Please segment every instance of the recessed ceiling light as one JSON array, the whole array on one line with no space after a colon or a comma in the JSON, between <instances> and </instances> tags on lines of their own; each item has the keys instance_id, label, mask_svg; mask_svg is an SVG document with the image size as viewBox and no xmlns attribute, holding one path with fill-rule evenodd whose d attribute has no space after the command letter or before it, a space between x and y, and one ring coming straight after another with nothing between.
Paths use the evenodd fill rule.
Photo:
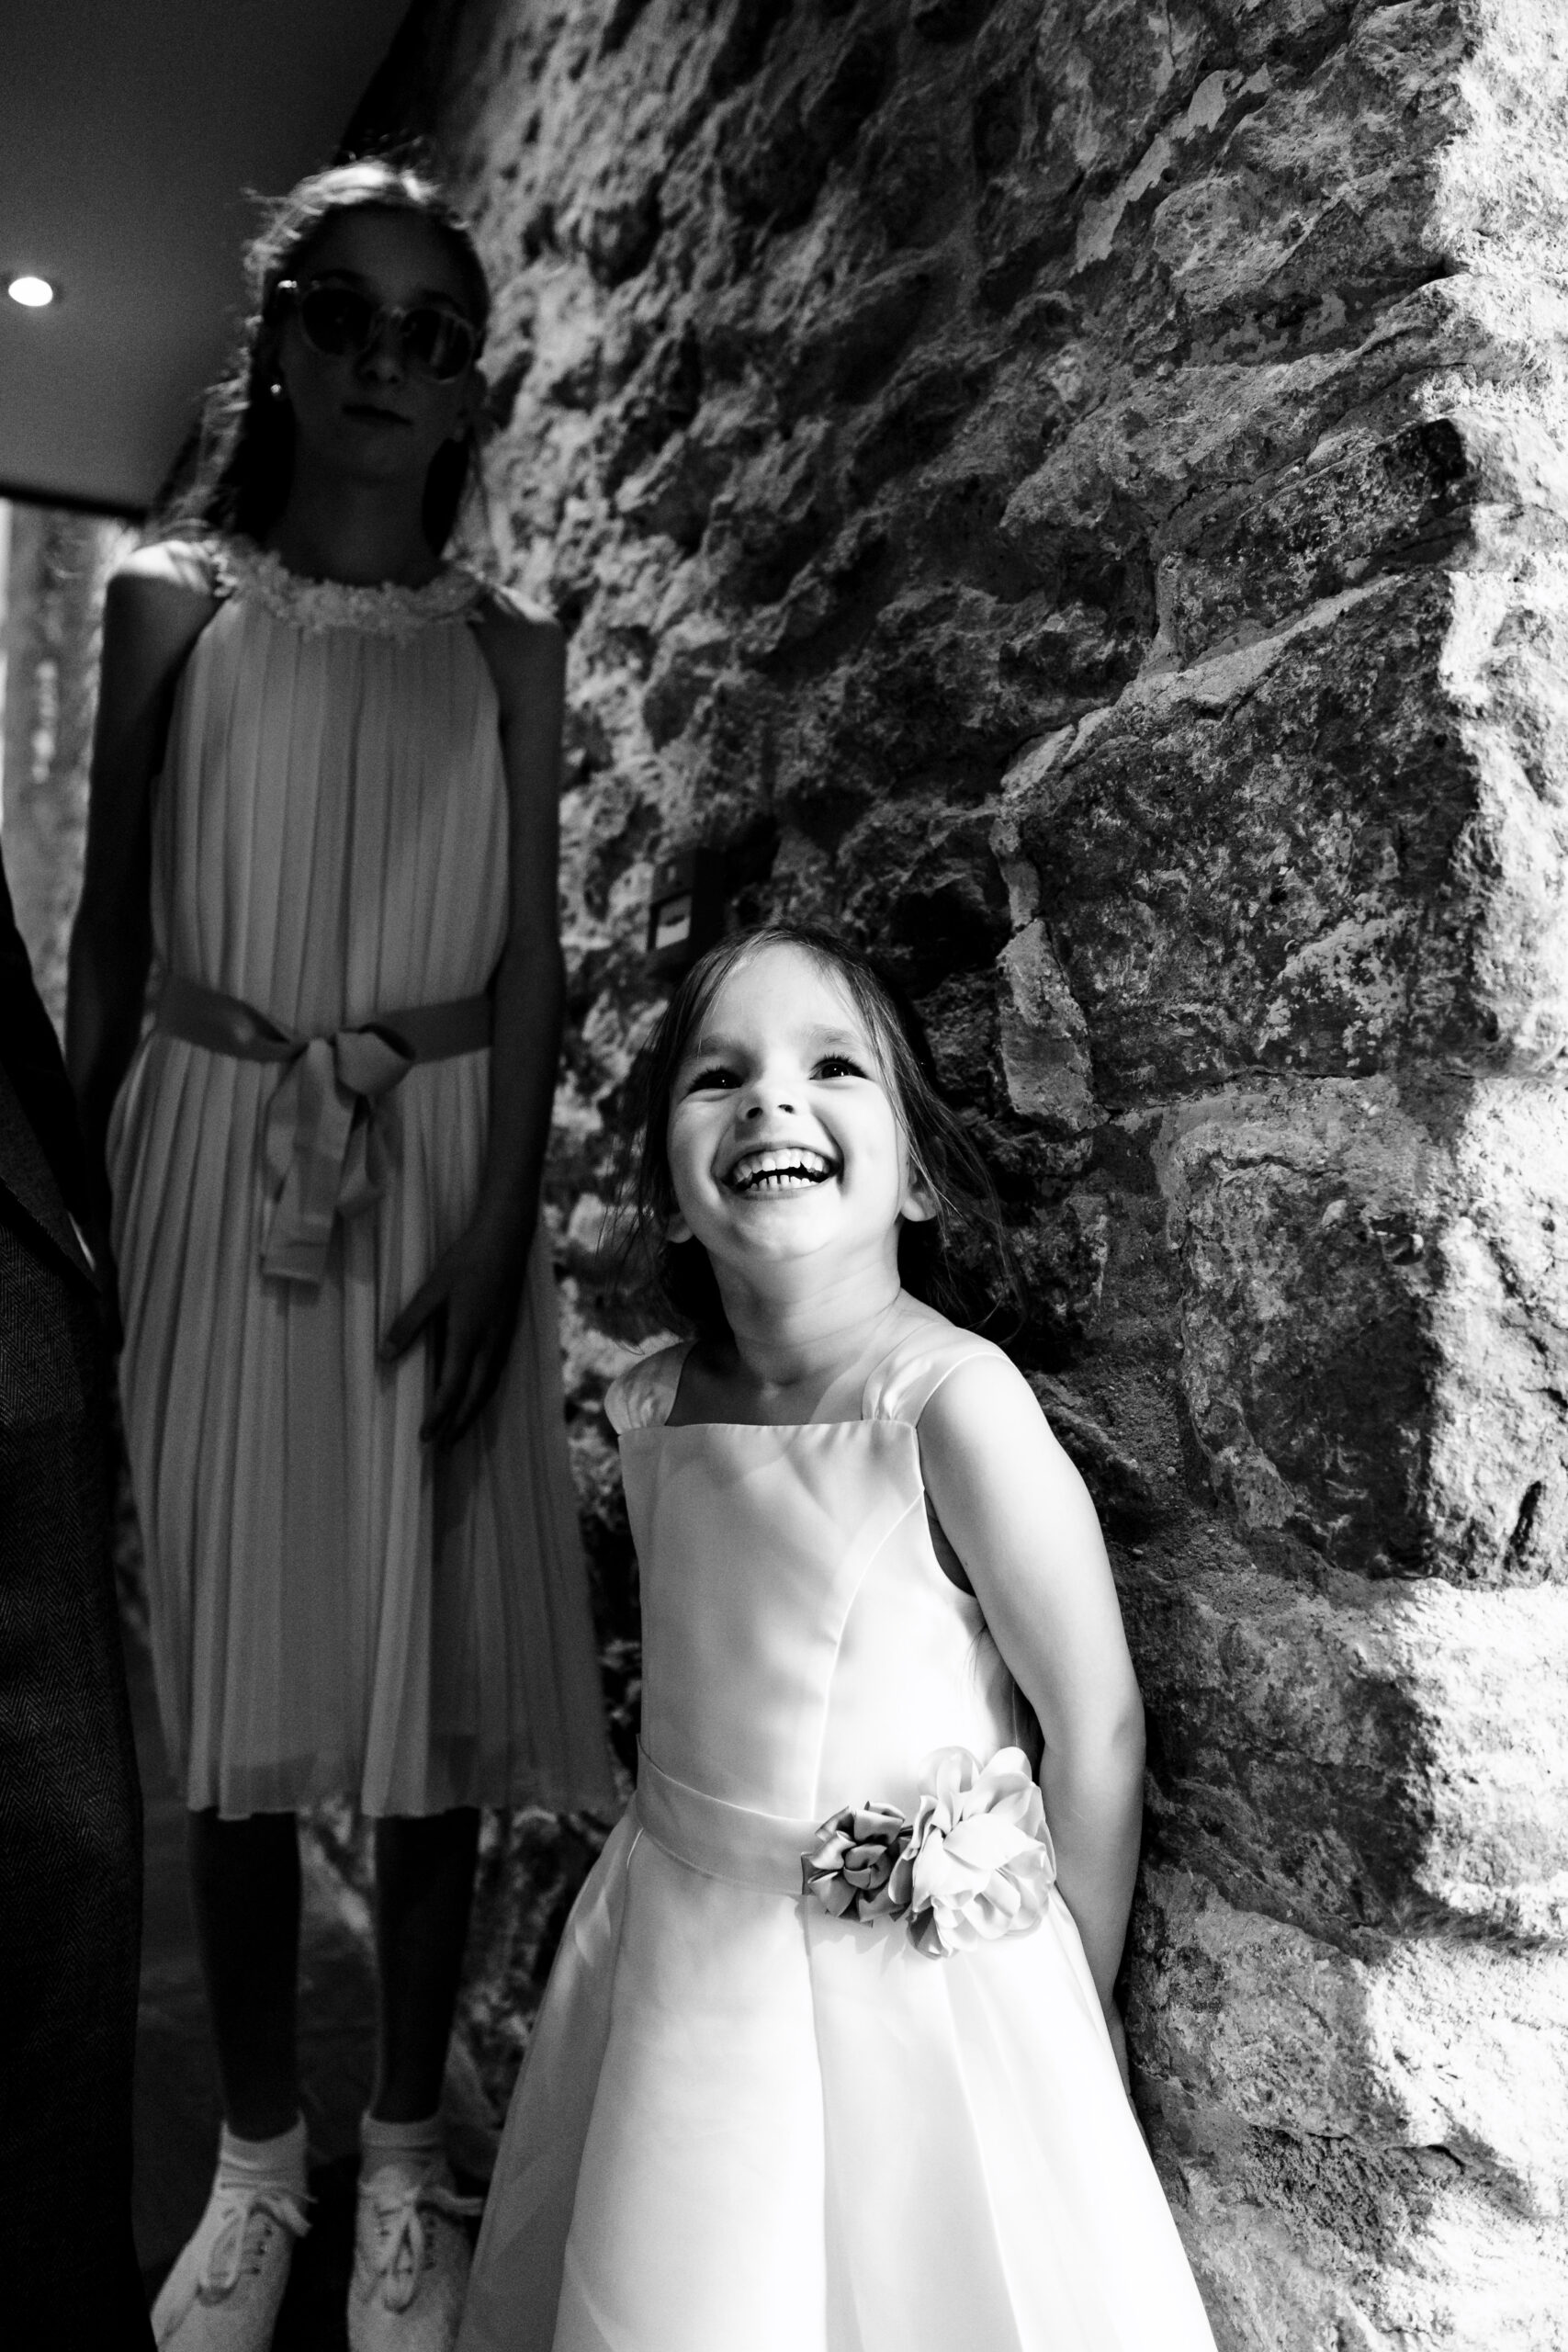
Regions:
<instances>
[{"instance_id":1,"label":"recessed ceiling light","mask_svg":"<svg viewBox=\"0 0 1568 2352\"><path fill-rule=\"evenodd\" d=\"M56 299L56 288L50 281L34 274L21 274L10 279L6 290L11 300L24 308L40 309L50 306Z\"/></svg>"}]
</instances>

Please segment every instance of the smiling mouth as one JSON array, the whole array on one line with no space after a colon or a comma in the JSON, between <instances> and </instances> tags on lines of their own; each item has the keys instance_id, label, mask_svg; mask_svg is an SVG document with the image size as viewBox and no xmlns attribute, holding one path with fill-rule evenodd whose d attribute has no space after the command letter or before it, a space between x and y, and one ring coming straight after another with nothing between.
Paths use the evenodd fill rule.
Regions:
<instances>
[{"instance_id":1,"label":"smiling mouth","mask_svg":"<svg viewBox=\"0 0 1568 2352\"><path fill-rule=\"evenodd\" d=\"M346 403L344 413L356 420L386 424L406 425L409 420L397 412L368 403Z\"/></svg>"},{"instance_id":2,"label":"smiling mouth","mask_svg":"<svg viewBox=\"0 0 1568 2352\"><path fill-rule=\"evenodd\" d=\"M839 1173L839 1164L822 1153L805 1148L790 1147L755 1150L742 1154L728 1172L724 1181L729 1190L744 1195L773 1194L812 1188Z\"/></svg>"}]
</instances>

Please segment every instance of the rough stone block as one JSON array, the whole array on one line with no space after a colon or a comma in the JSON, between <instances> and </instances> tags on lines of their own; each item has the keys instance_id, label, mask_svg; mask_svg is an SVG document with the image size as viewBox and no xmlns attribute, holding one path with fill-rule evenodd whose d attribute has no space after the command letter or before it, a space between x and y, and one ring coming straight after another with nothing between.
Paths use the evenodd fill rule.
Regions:
<instances>
[{"instance_id":1,"label":"rough stone block","mask_svg":"<svg viewBox=\"0 0 1568 2352\"><path fill-rule=\"evenodd\" d=\"M1041 872L1040 910L1088 1022L1100 1097L1114 1104L1260 1067L1356 1075L1428 1055L1540 1065L1568 1029L1568 831L1555 765L1559 741L1520 713L1533 688L1512 645L1557 645L1567 606L1553 567L1518 586L1417 572L1346 591L1271 637L1172 676L1148 675L1081 730L1052 775L1039 817L1015 808L1016 838ZM1522 766L1532 742L1553 764L1539 791Z\"/></svg>"},{"instance_id":2,"label":"rough stone block","mask_svg":"<svg viewBox=\"0 0 1568 2352\"><path fill-rule=\"evenodd\" d=\"M1558 1586L1527 1593L1483 1593L1435 1584L1367 1587L1346 1576L1308 1590L1253 1566L1235 1544L1176 1525L1148 1538L1120 1565L1122 1600L1149 1717L1150 1835L1155 1850L1205 1872L1234 1904L1268 1913L1348 1951L1375 1950L1403 1933L1568 1945L1568 1595Z\"/></svg>"},{"instance_id":3,"label":"rough stone block","mask_svg":"<svg viewBox=\"0 0 1568 2352\"><path fill-rule=\"evenodd\" d=\"M999 961L1000 1050L1010 1106L1074 1153L1079 1166L1087 1165L1089 1140L1096 1120L1086 1022L1055 958L1043 924L1036 920L1013 935Z\"/></svg>"},{"instance_id":4,"label":"rough stone block","mask_svg":"<svg viewBox=\"0 0 1568 2352\"><path fill-rule=\"evenodd\" d=\"M1212 1476L1247 1527L1285 1529L1336 1563L1379 1574L1434 1573L1462 1580L1530 1582L1564 1574L1568 1559L1568 1245L1558 1236L1557 1189L1568 1132L1568 1106L1559 1088L1501 1079L1404 1103L1388 1080L1240 1090L1171 1113L1162 1169L1182 1272L1183 1389ZM1482 1441L1482 1430L1508 1437L1502 1446Z\"/></svg>"},{"instance_id":5,"label":"rough stone block","mask_svg":"<svg viewBox=\"0 0 1568 2352\"><path fill-rule=\"evenodd\" d=\"M1396 2345L1557 2345L1568 2258L1560 2224L1568 2145L1568 2079L1562 2030L1568 2019L1568 1959L1495 1951L1484 1944L1414 1939L1371 1961L1351 1957L1277 1921L1234 1911L1200 1878L1158 1870L1148 1874L1137 1925L1130 2018L1142 2097L1171 2139L1177 2173L1203 2219L1201 2262L1240 2344L1381 2344L1386 2329ZM1235 2237L1253 2244L1230 2277ZM1334 2335L1353 2317L1366 2333ZM1258 2234L1272 2256L1256 2261ZM1271 2334L1249 2334L1267 2316Z\"/></svg>"}]
</instances>

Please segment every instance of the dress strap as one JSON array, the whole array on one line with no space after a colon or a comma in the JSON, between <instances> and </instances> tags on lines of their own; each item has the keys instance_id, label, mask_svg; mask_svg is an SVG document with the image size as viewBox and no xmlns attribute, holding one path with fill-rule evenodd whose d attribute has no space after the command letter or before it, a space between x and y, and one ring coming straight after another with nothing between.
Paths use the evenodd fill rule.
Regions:
<instances>
[{"instance_id":1,"label":"dress strap","mask_svg":"<svg viewBox=\"0 0 1568 2352\"><path fill-rule=\"evenodd\" d=\"M1003 1351L979 1335L961 1329L933 1313L929 1323L910 1331L871 1374L862 1395L862 1419L917 1423L933 1394L961 1364L979 1359L994 1359L1011 1365Z\"/></svg>"},{"instance_id":2,"label":"dress strap","mask_svg":"<svg viewBox=\"0 0 1568 2352\"><path fill-rule=\"evenodd\" d=\"M687 1340L670 1345L637 1360L612 1383L604 1397L604 1410L617 1435L637 1429L662 1426L673 1407L682 1372L694 1342Z\"/></svg>"}]
</instances>

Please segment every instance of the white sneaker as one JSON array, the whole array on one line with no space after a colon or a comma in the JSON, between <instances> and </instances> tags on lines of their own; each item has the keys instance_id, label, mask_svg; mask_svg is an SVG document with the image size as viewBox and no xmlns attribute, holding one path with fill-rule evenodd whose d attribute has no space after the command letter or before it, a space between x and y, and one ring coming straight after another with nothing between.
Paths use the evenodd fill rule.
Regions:
<instances>
[{"instance_id":1,"label":"white sneaker","mask_svg":"<svg viewBox=\"0 0 1568 2352\"><path fill-rule=\"evenodd\" d=\"M348 2309L349 2352L452 2352L460 2322L470 2263L469 2242L462 2222L481 2212L483 2199L457 2196L444 2156L414 2165L388 2161L361 2179L357 2204L355 2259Z\"/></svg>"},{"instance_id":2,"label":"white sneaker","mask_svg":"<svg viewBox=\"0 0 1568 2352\"><path fill-rule=\"evenodd\" d=\"M296 2239L307 2233L309 2225L299 2201L283 2188L260 2184L240 2186L216 2182L198 2227L171 2268L152 2312L152 2327L160 2352L267 2352L287 2284Z\"/></svg>"}]
</instances>

